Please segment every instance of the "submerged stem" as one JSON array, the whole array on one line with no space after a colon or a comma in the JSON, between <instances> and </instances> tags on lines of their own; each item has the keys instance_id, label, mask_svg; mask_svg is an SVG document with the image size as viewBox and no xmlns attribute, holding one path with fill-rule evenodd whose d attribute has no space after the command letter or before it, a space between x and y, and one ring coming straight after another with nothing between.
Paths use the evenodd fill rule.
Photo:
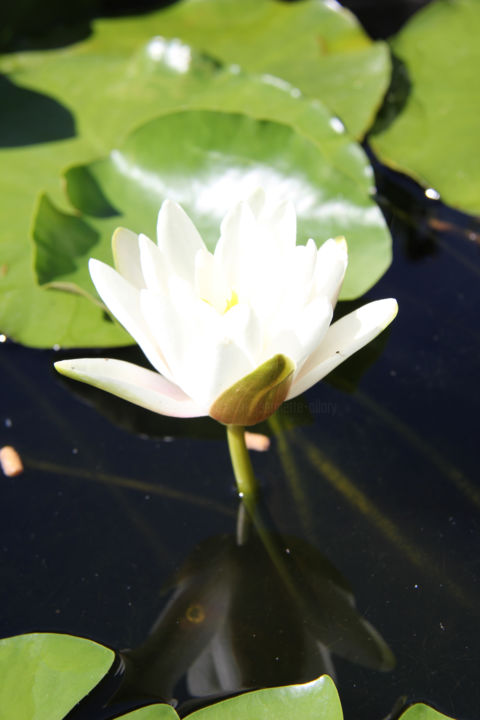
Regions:
<instances>
[{"instance_id":1,"label":"submerged stem","mask_svg":"<svg viewBox=\"0 0 480 720\"><path fill-rule=\"evenodd\" d=\"M286 586L295 596L297 594L281 553L278 548L273 537L264 524L259 506L259 489L245 441L245 432L243 426L227 425L227 431L228 443L235 477L242 503L247 512L248 517L253 524L269 556ZM240 509L237 527L237 542L240 546L246 542L248 530L246 514Z\"/></svg>"},{"instance_id":2,"label":"submerged stem","mask_svg":"<svg viewBox=\"0 0 480 720\"><path fill-rule=\"evenodd\" d=\"M228 444L233 468L239 494L250 513L254 511L257 502L258 494L258 484L254 474L253 469L245 441L245 432L243 426L233 425L228 425L227 430Z\"/></svg>"}]
</instances>

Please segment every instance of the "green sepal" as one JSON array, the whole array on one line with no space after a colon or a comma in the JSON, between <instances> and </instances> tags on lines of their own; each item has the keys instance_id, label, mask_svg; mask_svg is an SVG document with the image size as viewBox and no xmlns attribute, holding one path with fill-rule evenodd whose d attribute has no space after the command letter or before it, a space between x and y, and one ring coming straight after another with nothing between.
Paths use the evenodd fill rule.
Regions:
<instances>
[{"instance_id":1,"label":"green sepal","mask_svg":"<svg viewBox=\"0 0 480 720\"><path fill-rule=\"evenodd\" d=\"M209 411L210 416L223 424L245 426L257 424L272 415L285 400L290 388L295 368L293 361L285 355L277 354L231 386L216 399Z\"/></svg>"}]
</instances>

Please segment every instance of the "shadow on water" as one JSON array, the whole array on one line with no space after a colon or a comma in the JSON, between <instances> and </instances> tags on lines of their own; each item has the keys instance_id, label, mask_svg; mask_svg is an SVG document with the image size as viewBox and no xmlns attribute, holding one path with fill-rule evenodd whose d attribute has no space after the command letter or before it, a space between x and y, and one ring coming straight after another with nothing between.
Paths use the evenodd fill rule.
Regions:
<instances>
[{"instance_id":1,"label":"shadow on water","mask_svg":"<svg viewBox=\"0 0 480 720\"><path fill-rule=\"evenodd\" d=\"M398 115L402 112L406 105L412 88L411 82L406 64L405 64L398 56L392 55L392 72L390 84L385 97L384 102L378 114L370 133L374 135L385 131L395 120Z\"/></svg>"},{"instance_id":2,"label":"shadow on water","mask_svg":"<svg viewBox=\"0 0 480 720\"><path fill-rule=\"evenodd\" d=\"M384 212L388 224L397 241L401 241L403 252L408 262L418 262L441 251L455 252L453 241L446 243L443 239L448 232L460 242L465 240L480 246L480 218L465 214L444 204L434 190L423 188L412 179L381 164L366 144L365 149L374 168L377 188L375 199ZM456 252L456 260L462 262L462 258Z\"/></svg>"},{"instance_id":3,"label":"shadow on water","mask_svg":"<svg viewBox=\"0 0 480 720\"><path fill-rule=\"evenodd\" d=\"M92 21L99 17L115 17L125 15L146 13L172 4L173 0L71 0L67 3L62 0L48 0L44 2L37 0L17 0L9 2L0 3L0 52L9 52L61 48L85 39L92 33Z\"/></svg>"},{"instance_id":4,"label":"shadow on water","mask_svg":"<svg viewBox=\"0 0 480 720\"><path fill-rule=\"evenodd\" d=\"M391 671L395 663L393 654L374 627L356 609L353 591L342 575L319 550L304 540L267 529L267 524L272 527L266 508L261 508L261 531L251 523L244 509L240 504L236 534L215 535L199 543L164 588L164 594L169 593L147 638L135 648L122 651L108 677L89 698L67 717L71 720L85 720L94 706L98 709L112 695L106 712L119 713L119 704L130 709L150 701L176 704L175 695L180 683L180 694L191 698L180 705L178 712L182 716L214 701L252 689L307 682L325 673L335 678L334 656L343 657L353 663L378 671Z\"/></svg>"},{"instance_id":5,"label":"shadow on water","mask_svg":"<svg viewBox=\"0 0 480 720\"><path fill-rule=\"evenodd\" d=\"M53 98L38 92L17 86L5 77L0 75L0 105L2 109L0 116L0 147L18 147L67 139L75 136L75 122L72 113ZM34 117L36 122L31 122Z\"/></svg>"}]
</instances>

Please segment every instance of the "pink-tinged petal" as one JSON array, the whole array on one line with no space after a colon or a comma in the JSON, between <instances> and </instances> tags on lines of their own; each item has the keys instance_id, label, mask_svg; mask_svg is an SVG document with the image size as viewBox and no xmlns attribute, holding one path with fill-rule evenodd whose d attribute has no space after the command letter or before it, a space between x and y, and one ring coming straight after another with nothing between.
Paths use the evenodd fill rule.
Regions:
<instances>
[{"instance_id":1,"label":"pink-tinged petal","mask_svg":"<svg viewBox=\"0 0 480 720\"><path fill-rule=\"evenodd\" d=\"M398 306L395 299L384 299L367 304L337 321L331 325L319 347L308 358L293 382L288 399L294 398L315 384L351 355L369 342L388 326L398 312Z\"/></svg>"},{"instance_id":2,"label":"pink-tinged petal","mask_svg":"<svg viewBox=\"0 0 480 720\"><path fill-rule=\"evenodd\" d=\"M138 235L130 230L120 227L115 230L112 239L112 248L115 268L123 277L135 287L139 289L145 286L145 282L143 276L141 267Z\"/></svg>"},{"instance_id":3,"label":"pink-tinged petal","mask_svg":"<svg viewBox=\"0 0 480 720\"><path fill-rule=\"evenodd\" d=\"M89 263L90 276L102 300L116 318L138 344L152 365L165 376L171 379L171 374L162 352L150 330L141 309L140 298L141 292L111 267L97 260L91 259Z\"/></svg>"},{"instance_id":4,"label":"pink-tinged petal","mask_svg":"<svg viewBox=\"0 0 480 720\"><path fill-rule=\"evenodd\" d=\"M205 246L200 234L191 220L182 208L176 203L167 199L163 204L158 216L157 227L157 238L158 246L167 260L171 270L193 285L194 281L194 260L197 251Z\"/></svg>"},{"instance_id":5,"label":"pink-tinged petal","mask_svg":"<svg viewBox=\"0 0 480 720\"><path fill-rule=\"evenodd\" d=\"M106 391L116 396L159 414L182 418L203 416L209 414L198 406L177 386L167 380L158 373L134 364L119 360L106 358L85 358L80 359L60 361L54 364L57 371L66 376Z\"/></svg>"}]
</instances>

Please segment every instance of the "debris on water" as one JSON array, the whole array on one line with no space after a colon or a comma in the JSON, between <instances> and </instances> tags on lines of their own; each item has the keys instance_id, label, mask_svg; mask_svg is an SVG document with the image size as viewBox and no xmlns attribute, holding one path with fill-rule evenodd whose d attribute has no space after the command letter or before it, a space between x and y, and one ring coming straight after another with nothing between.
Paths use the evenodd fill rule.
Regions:
<instances>
[{"instance_id":1,"label":"debris on water","mask_svg":"<svg viewBox=\"0 0 480 720\"><path fill-rule=\"evenodd\" d=\"M253 433L246 431L245 434L245 442L248 449L263 452L268 450L270 446L270 439L268 436L258 433Z\"/></svg>"},{"instance_id":2,"label":"debris on water","mask_svg":"<svg viewBox=\"0 0 480 720\"><path fill-rule=\"evenodd\" d=\"M5 476L9 477L13 477L21 474L24 469L22 461L17 451L11 446L5 446L0 449L0 465Z\"/></svg>"}]
</instances>

